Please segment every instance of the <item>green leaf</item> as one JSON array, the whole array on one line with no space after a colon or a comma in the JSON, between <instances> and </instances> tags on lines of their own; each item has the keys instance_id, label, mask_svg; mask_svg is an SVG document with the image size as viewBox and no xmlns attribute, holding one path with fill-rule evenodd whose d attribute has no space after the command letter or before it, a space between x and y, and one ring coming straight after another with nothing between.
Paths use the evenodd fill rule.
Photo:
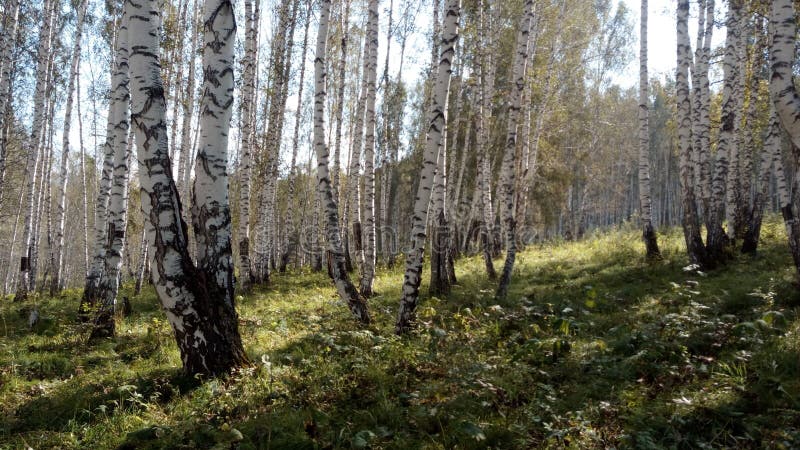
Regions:
<instances>
[{"instance_id":1,"label":"green leaf","mask_svg":"<svg viewBox=\"0 0 800 450\"><path fill-rule=\"evenodd\" d=\"M354 448L366 448L371 440L372 440L377 436L370 430L362 430L354 435L352 443Z\"/></svg>"},{"instance_id":2,"label":"green leaf","mask_svg":"<svg viewBox=\"0 0 800 450\"><path fill-rule=\"evenodd\" d=\"M474 423L466 421L463 421L460 423L460 427L463 432L477 441L482 441L486 439L486 437L482 429Z\"/></svg>"}]
</instances>

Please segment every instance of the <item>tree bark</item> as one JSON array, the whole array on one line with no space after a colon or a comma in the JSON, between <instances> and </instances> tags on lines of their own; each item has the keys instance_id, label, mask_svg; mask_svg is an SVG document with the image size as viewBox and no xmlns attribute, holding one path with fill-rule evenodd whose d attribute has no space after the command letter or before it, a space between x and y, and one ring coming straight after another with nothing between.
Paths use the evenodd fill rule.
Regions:
<instances>
[{"instance_id":1,"label":"tree bark","mask_svg":"<svg viewBox=\"0 0 800 450\"><path fill-rule=\"evenodd\" d=\"M643 237L646 249L646 258L651 259L660 258L660 253L655 232L652 221L652 214L650 176L650 165L649 156L650 152L649 125L649 103L647 39L647 22L648 0L641 0L640 52L639 118L639 163L638 167L639 185L639 191Z\"/></svg>"},{"instance_id":2,"label":"tree bark","mask_svg":"<svg viewBox=\"0 0 800 450\"><path fill-rule=\"evenodd\" d=\"M55 245L53 252L53 274L50 287L50 295L53 296L60 291L62 282L61 277L63 257L65 219L66 193L68 174L68 165L70 146L69 138L72 114L73 96L80 60L82 32L88 0L82 0L77 12L78 17L74 37L68 84L67 88L62 139L62 152L60 164L60 170L57 211Z\"/></svg>"},{"instance_id":3,"label":"tree bark","mask_svg":"<svg viewBox=\"0 0 800 450\"><path fill-rule=\"evenodd\" d=\"M360 292L366 298L373 296L373 281L375 276L376 254L375 194L375 145L376 119L375 108L377 73L378 37L378 0L368 0L368 17L366 43L366 57L364 66L366 70L364 80L367 85L367 94L365 104L365 122L366 126L364 144L364 196L363 200L364 226L364 264L361 275Z\"/></svg>"},{"instance_id":4,"label":"tree bark","mask_svg":"<svg viewBox=\"0 0 800 450\"><path fill-rule=\"evenodd\" d=\"M324 209L328 244L329 262L335 286L340 296L347 304L355 318L366 325L370 322L370 317L366 303L349 278L346 270L344 256L342 250L339 229L338 208L333 193L328 165L329 161L329 151L325 141L325 126L324 121L326 93L325 89L327 73L325 63L331 0L321 0L321 8L319 18L319 27L317 35L316 52L314 65L315 69L314 116L313 143L317 158L317 190L321 205Z\"/></svg>"},{"instance_id":5,"label":"tree bark","mask_svg":"<svg viewBox=\"0 0 800 450\"><path fill-rule=\"evenodd\" d=\"M681 183L683 215L682 224L690 263L705 267L707 263L706 251L703 245L697 211L693 182L693 168L691 162L691 154L690 129L691 125L690 112L691 107L688 80L688 73L691 48L688 31L689 0L679 0L677 11L677 61L676 82L678 137L680 152L680 177Z\"/></svg>"},{"instance_id":6,"label":"tree bark","mask_svg":"<svg viewBox=\"0 0 800 450\"><path fill-rule=\"evenodd\" d=\"M120 279L120 271L127 221L128 185L129 170L128 163L131 149L128 142L130 102L129 75L129 36L128 21L130 17L129 3L125 3L123 10L117 37L117 50L112 78L112 100L109 113L113 118L113 140L112 181L108 203L108 222L106 228L107 232L104 242L105 248L102 275L92 298L84 298L88 303L93 305L100 301L100 306L95 317L90 340L100 338L115 336L115 321L114 316Z\"/></svg>"},{"instance_id":7,"label":"tree bark","mask_svg":"<svg viewBox=\"0 0 800 450\"><path fill-rule=\"evenodd\" d=\"M709 266L715 266L725 261L728 255L726 247L730 239L722 227L726 194L727 181L729 176L730 158L736 144L734 133L737 116L735 90L738 72L736 64L737 51L739 44L738 30L740 9L736 3L731 3L728 9L726 47L723 63L724 77L724 83L722 95L722 113L717 150L717 158L712 185L706 246Z\"/></svg>"},{"instance_id":8,"label":"tree bark","mask_svg":"<svg viewBox=\"0 0 800 450\"><path fill-rule=\"evenodd\" d=\"M772 5L770 25L772 37L772 44L770 54L771 64L770 92L783 128L788 132L795 147L800 149L800 98L794 86L792 66L794 62L797 28L794 8L792 0L773 0Z\"/></svg>"},{"instance_id":9,"label":"tree bark","mask_svg":"<svg viewBox=\"0 0 800 450\"><path fill-rule=\"evenodd\" d=\"M460 14L460 0L447 0L437 75L433 91L433 96L427 129L420 179L414 203L410 246L406 259L406 267L398 318L395 328L396 333L401 334L410 330L415 320L415 311L418 301L426 237L426 229L431 191L443 131L448 100L452 61L455 51L455 45L458 39L458 25Z\"/></svg>"},{"instance_id":10,"label":"tree bark","mask_svg":"<svg viewBox=\"0 0 800 450\"><path fill-rule=\"evenodd\" d=\"M504 299L507 295L516 255L517 246L515 212L514 202L515 198L515 187L517 128L522 97L526 82L525 77L528 54L528 39L534 12L534 0L526 0L524 5L525 11L518 31L513 66L513 83L509 98L506 140L502 163L502 171L503 217L506 235L506 257L496 293L497 298Z\"/></svg>"},{"instance_id":11,"label":"tree bark","mask_svg":"<svg viewBox=\"0 0 800 450\"><path fill-rule=\"evenodd\" d=\"M297 208L294 207L296 199L297 169L297 159L299 147L299 136L302 117L303 97L305 77L305 73L309 31L311 20L311 1L309 1L306 8L305 21L300 63L300 72L298 84L297 103L292 141L292 154L290 163L287 192L287 202L289 210L289 216L287 224L288 245L283 258L288 259L290 254L295 253L300 241L300 237L296 228L297 218Z\"/></svg>"},{"instance_id":12,"label":"tree bark","mask_svg":"<svg viewBox=\"0 0 800 450\"><path fill-rule=\"evenodd\" d=\"M37 173L42 169L39 165L39 156L44 132L45 100L47 89L48 63L50 52L50 42L52 38L52 27L55 15L54 0L47 0L42 7L42 27L39 34L33 113L33 121L32 130L28 146L25 170L27 182L26 191L26 204L22 238L23 250L20 262L20 273L17 283L17 290L14 301L25 301L32 286L32 260L35 252L37 236L34 222L35 218Z\"/></svg>"},{"instance_id":13,"label":"tree bark","mask_svg":"<svg viewBox=\"0 0 800 450\"><path fill-rule=\"evenodd\" d=\"M232 264L224 249L230 249L230 222L223 219L216 223L222 228L216 231L217 242L212 239L204 241L202 265L196 269L189 255L186 224L182 220L180 199L171 171L165 121L165 102L158 59L159 23L155 0L132 4L129 27L132 106L132 123L135 130L140 171L142 209L147 219L147 234L154 286L175 334L185 372L189 374L223 374L247 362L238 331L238 319L232 300ZM218 164L225 158L228 127L224 117L213 119L213 110L223 105L227 113L220 109L216 113L229 115L232 101L233 81L232 59L235 24L232 5L229 1L207 0L204 7L204 73L206 77L201 110L211 124L213 131L201 125L202 136L216 135L213 141L201 143L204 151L213 153L207 146L217 145L221 160L205 155L201 160L220 176L218 191L208 195L210 202L227 200L227 178ZM227 205L218 204L219 210L208 209L212 203L200 203L195 211L202 213L194 221L203 228L227 209ZM195 190L199 202L205 201L204 191ZM208 260L215 254L220 258L215 261ZM213 273L207 271L212 267L220 271Z\"/></svg>"},{"instance_id":14,"label":"tree bark","mask_svg":"<svg viewBox=\"0 0 800 450\"><path fill-rule=\"evenodd\" d=\"M243 68L242 95L243 101L240 102L241 124L242 129L241 138L241 161L239 169L239 225L238 229L239 273L240 289L247 292L255 280L252 273L250 263L250 206L252 149L255 137L254 132L255 112L251 106L254 105L256 52L258 35L255 25L256 19L253 14L252 0L245 0L245 51L242 63Z\"/></svg>"},{"instance_id":15,"label":"tree bark","mask_svg":"<svg viewBox=\"0 0 800 450\"><path fill-rule=\"evenodd\" d=\"M784 172L781 151L781 126L773 104L770 104L770 121L768 125L768 132L764 144L761 157L759 183L754 199L741 251L746 254L756 254L758 247L764 209L768 201L768 194L771 181L771 173L775 174L778 190L782 200L782 206L789 202L788 189ZM786 232L792 231L790 225Z\"/></svg>"},{"instance_id":16,"label":"tree bark","mask_svg":"<svg viewBox=\"0 0 800 450\"><path fill-rule=\"evenodd\" d=\"M771 23L772 44L770 53L771 65L770 91L776 112L784 129L788 132L793 145L792 154L796 168L800 162L800 98L794 86L793 69L797 28L792 0L774 0L772 4ZM796 174L791 191L785 186L781 188L779 179L780 206L787 232L790 250L800 279L800 220L797 216L797 199L800 180ZM794 197L788 196L790 191Z\"/></svg>"}]
</instances>

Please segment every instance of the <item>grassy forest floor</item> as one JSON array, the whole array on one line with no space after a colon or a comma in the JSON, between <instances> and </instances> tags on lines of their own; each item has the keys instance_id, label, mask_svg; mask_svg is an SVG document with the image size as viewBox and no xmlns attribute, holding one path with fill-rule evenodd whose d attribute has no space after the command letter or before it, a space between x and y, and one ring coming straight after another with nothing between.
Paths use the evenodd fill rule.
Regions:
<instances>
[{"instance_id":1,"label":"grassy forest floor","mask_svg":"<svg viewBox=\"0 0 800 450\"><path fill-rule=\"evenodd\" d=\"M374 287L379 294L370 301L375 323L365 330L356 325L322 273L275 274L273 288L259 290L239 300L240 329L253 366L224 379L200 380L181 377L178 351L151 289L132 300L134 314L119 323L117 339L87 345L88 328L74 321L80 291L67 291L62 297L37 299L43 318L32 332L27 327L28 304L0 301L0 448L274 448L462 448L800 448L800 301L781 222L773 217L763 230L761 251L756 258L740 257L722 269L706 273L687 270L680 230L659 235L664 261L646 264L638 232L632 229L597 234L582 242L531 246L519 256L507 302L494 301L494 283L486 279L480 258L466 258L457 262L458 284L448 298L422 298L418 332L400 339L392 334L402 275L400 268L380 272Z\"/></svg>"}]
</instances>

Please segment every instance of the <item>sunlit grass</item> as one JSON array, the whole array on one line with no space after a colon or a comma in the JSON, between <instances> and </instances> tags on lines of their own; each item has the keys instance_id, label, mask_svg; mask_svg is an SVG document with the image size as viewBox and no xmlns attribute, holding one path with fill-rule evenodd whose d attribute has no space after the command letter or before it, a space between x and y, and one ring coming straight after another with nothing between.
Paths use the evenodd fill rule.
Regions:
<instances>
[{"instance_id":1,"label":"sunlit grass","mask_svg":"<svg viewBox=\"0 0 800 450\"><path fill-rule=\"evenodd\" d=\"M741 257L713 273L688 271L679 228L659 235L663 260L647 263L637 229L631 225L588 236L584 241L529 245L519 256L508 298L498 302L479 256L461 258L455 268L459 281L447 298L429 298L425 271L417 330L406 338L393 335L403 264L379 271L370 305L375 323L364 329L353 320L324 273L296 272L273 274L273 287L259 289L239 299L240 332L253 365L221 380L193 380L180 375L178 353L152 289L135 298L127 286L122 294L131 297L134 315L119 322L117 339L87 345L88 328L73 321L80 291L68 291L58 298L36 298L43 320L34 330L27 330L27 304L0 303L0 447L67 448L323 448L637 448L800 447L800 305L782 223L775 217L765 224L759 257Z\"/></svg>"}]
</instances>

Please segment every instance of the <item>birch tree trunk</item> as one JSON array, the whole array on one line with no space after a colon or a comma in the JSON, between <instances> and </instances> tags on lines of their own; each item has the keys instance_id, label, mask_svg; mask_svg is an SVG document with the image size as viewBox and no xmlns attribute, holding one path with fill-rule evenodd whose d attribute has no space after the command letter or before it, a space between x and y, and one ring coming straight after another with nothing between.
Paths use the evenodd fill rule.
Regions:
<instances>
[{"instance_id":1,"label":"birch tree trunk","mask_svg":"<svg viewBox=\"0 0 800 450\"><path fill-rule=\"evenodd\" d=\"M646 249L646 258L651 259L660 257L656 234L652 222L649 150L650 145L649 132L649 112L648 61L647 46L648 38L647 34L648 6L648 0L641 0L640 49L639 118L639 164L638 168L639 190L643 236Z\"/></svg>"},{"instance_id":2,"label":"birch tree trunk","mask_svg":"<svg viewBox=\"0 0 800 450\"><path fill-rule=\"evenodd\" d=\"M82 199L82 208L83 240L84 266L83 277L88 276L89 270L89 235L88 212L88 198L86 172L86 168L85 147L83 137L83 126L81 110L80 79L76 78L75 90L79 141L80 152Z\"/></svg>"},{"instance_id":3,"label":"birch tree trunk","mask_svg":"<svg viewBox=\"0 0 800 450\"><path fill-rule=\"evenodd\" d=\"M496 297L503 300L507 295L515 260L517 246L516 237L516 224L514 214L515 186L517 130L517 125L522 97L525 86L525 73L528 54L528 39L534 12L534 0L525 0L524 14L518 31L513 66L513 83L509 97L506 140L502 163L502 172L503 218L506 235L506 258L499 282Z\"/></svg>"},{"instance_id":4,"label":"birch tree trunk","mask_svg":"<svg viewBox=\"0 0 800 450\"><path fill-rule=\"evenodd\" d=\"M429 290L432 296L444 296L449 294L451 288L452 258L452 253L450 243L449 214L446 207L447 197L447 157L446 153L447 129L447 114L445 110L445 129L442 134L442 141L438 153L437 169L434 176L432 208L433 212L432 222L433 230L431 234L431 278Z\"/></svg>"},{"instance_id":5,"label":"birch tree trunk","mask_svg":"<svg viewBox=\"0 0 800 450\"><path fill-rule=\"evenodd\" d=\"M781 126L775 110L774 104L770 104L770 118L759 168L760 173L759 180L759 185L756 190L752 208L749 217L748 224L742 247L742 253L755 255L757 251L764 209L768 201L768 194L771 181L771 176L774 172L782 205L790 204L788 189L784 172L781 151ZM791 225L787 223L787 233L791 231ZM792 242L791 234L788 241Z\"/></svg>"},{"instance_id":6,"label":"birch tree trunk","mask_svg":"<svg viewBox=\"0 0 800 450\"><path fill-rule=\"evenodd\" d=\"M693 183L693 168L691 162L691 150L690 133L691 123L690 112L691 106L688 79L688 72L691 56L691 47L688 30L689 0L678 0L677 17L677 60L676 83L677 109L677 129L680 154L680 175L682 195L683 215L682 223L688 256L692 264L696 264L702 267L706 265L707 259L701 236Z\"/></svg>"},{"instance_id":7,"label":"birch tree trunk","mask_svg":"<svg viewBox=\"0 0 800 450\"><path fill-rule=\"evenodd\" d=\"M344 99L346 79L347 53L347 49L349 38L349 32L350 0L344 0L342 5L343 9L340 24L341 29L340 50L340 58L338 62L338 75L335 108L336 123L333 162L333 169L332 186L336 200L339 201L340 197L340 158L344 105Z\"/></svg>"},{"instance_id":8,"label":"birch tree trunk","mask_svg":"<svg viewBox=\"0 0 800 450\"><path fill-rule=\"evenodd\" d=\"M333 193L328 165L329 161L329 151L325 141L325 125L324 121L326 93L325 89L327 73L325 63L331 0L320 0L321 8L319 18L319 26L317 37L315 63L315 79L313 143L317 159L317 191L320 202L325 212L326 231L328 243L329 262L335 286L340 296L347 304L355 318L365 324L370 323L370 317L366 303L350 280L346 270L339 229L338 208Z\"/></svg>"},{"instance_id":9,"label":"birch tree trunk","mask_svg":"<svg viewBox=\"0 0 800 450\"><path fill-rule=\"evenodd\" d=\"M191 124L194 110L195 88L196 83L195 68L196 55L198 44L200 12L200 0L195 0L195 4L193 8L192 23L190 30L192 36L191 45L189 53L189 61L186 92L186 97L182 105L183 118L181 134L181 146L178 167L178 176L177 183L180 195L183 201L188 201L189 197L188 191L191 169L193 146L191 136ZM187 203L186 208L190 206Z\"/></svg>"},{"instance_id":10,"label":"birch tree trunk","mask_svg":"<svg viewBox=\"0 0 800 450\"><path fill-rule=\"evenodd\" d=\"M349 220L352 226L352 241L356 258L356 263L361 273L364 272L365 257L363 245L362 220L362 207L359 182L361 167L362 146L364 134L364 124L366 101L368 87L366 80L366 75L368 71L368 58L369 40L365 38L361 86L356 108L354 123L348 180L349 199L347 207L349 211Z\"/></svg>"},{"instance_id":11,"label":"birch tree trunk","mask_svg":"<svg viewBox=\"0 0 800 450\"><path fill-rule=\"evenodd\" d=\"M366 298L373 295L372 285L375 276L376 254L375 194L375 144L376 120L375 107L377 75L378 37L378 0L368 0L368 17L366 43L367 52L364 66L366 70L364 80L367 86L367 94L365 104L365 122L366 126L364 144L364 197L363 209L365 225L364 232L364 264L361 275L360 292Z\"/></svg>"},{"instance_id":12,"label":"birch tree trunk","mask_svg":"<svg viewBox=\"0 0 800 450\"><path fill-rule=\"evenodd\" d=\"M223 218L227 207L226 144L233 87L232 59L235 24L232 5L229 1L207 0L204 7L204 72L206 79L201 107L204 117L201 135L216 135L200 146L206 153L202 160L220 179L217 192L207 193L205 182L201 181L195 191L199 203L195 210L198 214L194 222L200 226L198 235L214 220L219 227L216 233L201 237L201 267L196 269L189 255L186 224L182 220L180 199L171 171L165 121L165 103L158 58L158 13L155 0L132 4L129 27L132 106L132 122L135 129L140 173L142 209L147 219L147 234L154 286L174 332L181 356L184 371L190 374L222 374L247 362L238 331L238 318L233 304L232 291L233 269L230 256L230 221ZM221 116L213 118L214 111Z\"/></svg>"},{"instance_id":13,"label":"birch tree trunk","mask_svg":"<svg viewBox=\"0 0 800 450\"><path fill-rule=\"evenodd\" d=\"M735 89L738 71L736 66L737 52L739 42L737 29L739 24L740 7L734 2L729 5L727 21L727 30L725 56L723 61L724 83L722 94L722 113L717 150L717 158L712 185L711 200L709 208L709 217L706 246L708 257L708 263L712 266L722 263L727 257L725 248L729 242L729 238L722 226L724 212L727 180L729 176L730 158L736 144L734 133L737 116Z\"/></svg>"},{"instance_id":14,"label":"birch tree trunk","mask_svg":"<svg viewBox=\"0 0 800 450\"><path fill-rule=\"evenodd\" d=\"M395 330L399 334L409 331L415 321L415 311L418 301L426 237L428 209L442 135L444 129L450 82L452 60L458 38L458 25L460 14L460 0L447 0L441 42L441 50L438 67L438 71L433 90L433 100L430 111L423 156L423 165L420 172L420 179L414 202L410 247L406 259L406 267L398 318Z\"/></svg>"},{"instance_id":15,"label":"birch tree trunk","mask_svg":"<svg viewBox=\"0 0 800 450\"><path fill-rule=\"evenodd\" d=\"M127 221L128 186L129 170L128 166L130 149L128 142L130 102L129 73L128 21L130 16L129 3L125 3L117 36L117 50L112 78L112 99L109 113L113 118L113 168L111 186L109 194L106 233L103 245L105 246L102 274L96 290L92 292L93 298L84 299L91 305L101 302L94 321L90 340L115 336L115 321L114 316L120 280L120 271Z\"/></svg>"},{"instance_id":16,"label":"birch tree trunk","mask_svg":"<svg viewBox=\"0 0 800 450\"><path fill-rule=\"evenodd\" d=\"M695 107L698 111L696 116L697 120L693 125L694 141L697 148L699 167L699 174L695 174L699 182L699 194L703 207L703 213L707 227L711 224L709 220L710 216L709 211L711 199L711 186L712 178L711 173L710 132L711 127L710 118L710 103L709 62L711 51L711 43L714 27L715 0L702 0L701 5L705 2L705 13L703 17L705 25L703 32L702 49L698 49L694 70L697 74L696 97L697 101ZM698 28L698 38L701 32Z\"/></svg>"},{"instance_id":17,"label":"birch tree trunk","mask_svg":"<svg viewBox=\"0 0 800 450\"><path fill-rule=\"evenodd\" d=\"M793 146L792 152L795 168L800 161L800 97L795 88L793 78L793 68L797 28L792 0L773 0L770 22L771 27L772 41L770 52L771 64L770 93L781 124L790 136ZM797 197L800 186L800 177L796 172L792 189L778 187L781 198L781 210L787 230L790 250L800 279L800 221L796 216ZM794 197L789 197L789 191Z\"/></svg>"},{"instance_id":18,"label":"birch tree trunk","mask_svg":"<svg viewBox=\"0 0 800 450\"><path fill-rule=\"evenodd\" d=\"M48 63L50 52L51 31L55 14L53 4L56 0L47 0L42 7L42 27L39 34L33 113L32 131L28 144L25 170L27 182L25 189L26 195L26 204L22 238L23 249L20 261L20 273L17 283L17 290L14 301L22 301L26 300L35 277L31 276L34 255L38 236L35 231L36 184L38 170L41 169L38 156L40 152L44 132L45 100L47 89Z\"/></svg>"},{"instance_id":19,"label":"birch tree trunk","mask_svg":"<svg viewBox=\"0 0 800 450\"><path fill-rule=\"evenodd\" d=\"M194 168L195 176L192 193L192 210L193 226L197 242L198 268L203 275L209 290L219 303L226 306L230 320L237 320L234 308L234 291L231 222L227 165L229 159L228 140L234 95L234 51L236 28L232 1L227 0L206 0L204 12L204 35L203 68L204 77L200 107L199 145Z\"/></svg>"},{"instance_id":20,"label":"birch tree trunk","mask_svg":"<svg viewBox=\"0 0 800 450\"><path fill-rule=\"evenodd\" d=\"M492 100L494 93L494 68L491 62L491 20L487 26L481 12L481 31L485 47L482 51L480 71L481 83L481 102L478 114L478 127L477 131L480 159L480 172L479 176L481 189L481 198L480 207L482 211L481 238L485 265L488 277L493 280L497 275L493 264L494 248L494 215L492 206L491 185L491 165L490 132L489 128L492 122Z\"/></svg>"},{"instance_id":21,"label":"birch tree trunk","mask_svg":"<svg viewBox=\"0 0 800 450\"><path fill-rule=\"evenodd\" d=\"M383 129L381 144L382 151L380 179L381 195L379 209L380 225L378 229L378 252L388 266L391 257L389 248L393 246L393 234L389 226L389 207L391 187L391 160L390 141L391 125L388 119L389 113L388 101L392 97L389 84L389 60L391 53L391 48L393 28L393 0L390 0L388 9L387 44L382 79L381 83L383 95L381 112Z\"/></svg>"},{"instance_id":22,"label":"birch tree trunk","mask_svg":"<svg viewBox=\"0 0 800 450\"><path fill-rule=\"evenodd\" d=\"M742 169L743 153L743 122L745 114L744 104L745 100L744 84L746 73L747 49L746 41L748 21L747 14L743 12L739 14L739 20L735 29L736 37L735 77L733 87L734 110L733 139L729 151L728 161L729 165L726 190L726 211L727 231L730 246L734 246L736 240L742 238L743 212L740 208L741 204L743 177Z\"/></svg>"},{"instance_id":23,"label":"birch tree trunk","mask_svg":"<svg viewBox=\"0 0 800 450\"><path fill-rule=\"evenodd\" d=\"M94 238L91 264L87 274L82 297L78 312L78 318L82 321L88 321L91 311L95 308L96 292L101 279L105 258L109 196L112 180L114 149L114 139L116 135L114 128L113 102L110 101L106 124L106 137L103 147L103 159L102 168L97 186L97 195L95 207ZM117 63L116 58L120 51L119 46L119 29L121 25L122 15L117 20L113 42L114 59L112 63L111 83L114 87L114 69Z\"/></svg>"},{"instance_id":24,"label":"birch tree trunk","mask_svg":"<svg viewBox=\"0 0 800 450\"><path fill-rule=\"evenodd\" d=\"M71 124L74 89L81 57L81 44L83 24L85 19L88 0L82 0L77 12L78 16L74 38L68 85L66 95L66 101L64 117L62 148L60 167L59 188L56 223L57 224L55 241L53 274L50 289L50 295L54 296L60 289L63 258L65 219L66 192L68 173L68 163L70 147L69 137Z\"/></svg>"},{"instance_id":25,"label":"birch tree trunk","mask_svg":"<svg viewBox=\"0 0 800 450\"><path fill-rule=\"evenodd\" d=\"M311 1L309 0L306 9L305 24L301 54L300 65L300 72L298 84L297 103L292 141L292 154L290 163L289 174L287 185L287 203L289 206L289 216L287 224L287 234L290 242L283 257L287 259L290 254L295 252L297 246L300 240L296 229L297 217L297 208L293 207L296 199L297 169L297 160L299 148L299 137L302 115L305 74L309 30L311 21Z\"/></svg>"},{"instance_id":26,"label":"birch tree trunk","mask_svg":"<svg viewBox=\"0 0 800 450\"><path fill-rule=\"evenodd\" d=\"M8 3L4 18L3 28L0 37L0 208L2 205L5 182L7 151L6 134L7 125L6 115L10 110L10 104L13 68L15 64L13 59L19 22L18 18L20 6L19 0L12 0ZM13 264L10 258L9 265Z\"/></svg>"},{"instance_id":27,"label":"birch tree trunk","mask_svg":"<svg viewBox=\"0 0 800 450\"><path fill-rule=\"evenodd\" d=\"M772 42L770 54L771 64L770 92L783 128L788 132L795 147L800 149L800 97L795 88L793 78L793 67L797 34L797 27L794 8L792 0L773 0L772 5L770 25L772 37Z\"/></svg>"},{"instance_id":28,"label":"birch tree trunk","mask_svg":"<svg viewBox=\"0 0 800 450\"><path fill-rule=\"evenodd\" d=\"M140 294L144 278L145 270L147 264L148 252L148 248L146 234L146 227L143 226L141 236L141 243L139 251L140 256L135 275L134 297Z\"/></svg>"},{"instance_id":29,"label":"birch tree trunk","mask_svg":"<svg viewBox=\"0 0 800 450\"><path fill-rule=\"evenodd\" d=\"M239 270L240 290L247 291L255 280L251 272L249 252L250 246L250 208L252 148L254 141L254 126L255 112L251 106L254 105L256 52L258 33L255 27L252 0L244 1L245 9L245 51L242 63L243 69L241 112L242 131L241 136L241 161L239 169L239 224L238 237L239 261L240 265Z\"/></svg>"}]
</instances>

